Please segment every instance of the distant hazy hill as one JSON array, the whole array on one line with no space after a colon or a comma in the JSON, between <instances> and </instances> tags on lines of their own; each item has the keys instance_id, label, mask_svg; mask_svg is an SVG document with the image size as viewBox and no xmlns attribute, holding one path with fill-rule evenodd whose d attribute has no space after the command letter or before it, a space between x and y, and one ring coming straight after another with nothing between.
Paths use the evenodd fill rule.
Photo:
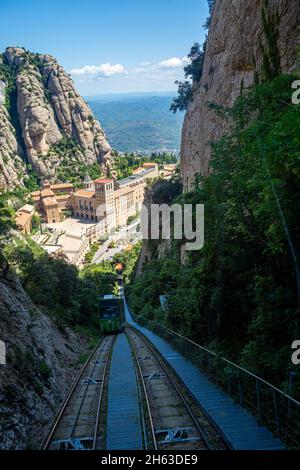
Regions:
<instances>
[{"instance_id":1,"label":"distant hazy hill","mask_svg":"<svg viewBox=\"0 0 300 470\"><path fill-rule=\"evenodd\" d=\"M132 151L148 153L166 150L178 152L180 145L181 130L183 119L183 113L178 113L175 115L169 111L171 101L176 92L170 93L151 94L146 93L142 94L106 95L86 98L97 119L101 120L101 124L112 147L122 152Z\"/></svg>"}]
</instances>

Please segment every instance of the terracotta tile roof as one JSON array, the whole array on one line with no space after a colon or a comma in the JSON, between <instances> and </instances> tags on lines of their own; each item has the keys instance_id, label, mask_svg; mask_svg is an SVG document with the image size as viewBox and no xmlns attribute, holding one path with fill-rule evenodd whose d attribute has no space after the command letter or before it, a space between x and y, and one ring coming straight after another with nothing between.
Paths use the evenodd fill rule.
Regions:
<instances>
[{"instance_id":1,"label":"terracotta tile roof","mask_svg":"<svg viewBox=\"0 0 300 470\"><path fill-rule=\"evenodd\" d=\"M44 197L51 197L55 195L53 191L49 189L43 189L41 192L41 196Z\"/></svg>"},{"instance_id":2,"label":"terracotta tile roof","mask_svg":"<svg viewBox=\"0 0 300 470\"><path fill-rule=\"evenodd\" d=\"M52 197L46 197L43 202L45 204L43 205L47 207L54 206L58 206L58 202L57 202L56 198Z\"/></svg>"},{"instance_id":3,"label":"terracotta tile roof","mask_svg":"<svg viewBox=\"0 0 300 470\"><path fill-rule=\"evenodd\" d=\"M50 186L50 189L60 189L69 188L73 188L73 184L69 183L61 183L59 184L54 184Z\"/></svg>"},{"instance_id":4,"label":"terracotta tile roof","mask_svg":"<svg viewBox=\"0 0 300 470\"><path fill-rule=\"evenodd\" d=\"M100 183L104 184L109 183L114 181L113 179L105 178L100 178L95 180L96 183Z\"/></svg>"},{"instance_id":5,"label":"terracotta tile roof","mask_svg":"<svg viewBox=\"0 0 300 470\"><path fill-rule=\"evenodd\" d=\"M71 195L69 194L65 194L67 195L56 195L55 198L56 200L60 200L71 199Z\"/></svg>"},{"instance_id":6,"label":"terracotta tile roof","mask_svg":"<svg viewBox=\"0 0 300 470\"><path fill-rule=\"evenodd\" d=\"M142 167L138 167L137 169L133 170L133 174L139 173L140 172L144 170L144 168Z\"/></svg>"},{"instance_id":7,"label":"terracotta tile roof","mask_svg":"<svg viewBox=\"0 0 300 470\"><path fill-rule=\"evenodd\" d=\"M86 190L82 189L78 189L74 194L74 196L86 198L91 198L95 196L95 192L93 191Z\"/></svg>"},{"instance_id":8,"label":"terracotta tile roof","mask_svg":"<svg viewBox=\"0 0 300 470\"><path fill-rule=\"evenodd\" d=\"M29 204L26 204L20 208L17 212L23 212L31 214L33 211L34 213L34 206Z\"/></svg>"},{"instance_id":9,"label":"terracotta tile roof","mask_svg":"<svg viewBox=\"0 0 300 470\"><path fill-rule=\"evenodd\" d=\"M153 162L148 162L150 163L145 162L147 163L143 163L143 166L144 168L149 167L153 167L153 168L157 166L157 163Z\"/></svg>"},{"instance_id":10,"label":"terracotta tile roof","mask_svg":"<svg viewBox=\"0 0 300 470\"><path fill-rule=\"evenodd\" d=\"M129 193L134 192L135 188L128 186L120 188L115 191L114 192L114 198L116 199L120 197Z\"/></svg>"}]
</instances>

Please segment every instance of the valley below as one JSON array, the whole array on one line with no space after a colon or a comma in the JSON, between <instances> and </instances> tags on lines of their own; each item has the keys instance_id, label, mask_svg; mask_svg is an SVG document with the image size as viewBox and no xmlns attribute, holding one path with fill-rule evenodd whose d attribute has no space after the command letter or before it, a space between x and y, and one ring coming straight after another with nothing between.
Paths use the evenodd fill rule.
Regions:
<instances>
[{"instance_id":1,"label":"valley below","mask_svg":"<svg viewBox=\"0 0 300 470\"><path fill-rule=\"evenodd\" d=\"M183 120L183 113L172 114L169 110L172 100L176 92L171 93L161 93L156 95L151 93L137 94L111 95L96 97L86 98L88 103L97 119L99 119L107 137L113 148L122 153L129 152L135 152L141 154L148 155L152 153L166 152L179 153L180 145L181 131Z\"/></svg>"}]
</instances>

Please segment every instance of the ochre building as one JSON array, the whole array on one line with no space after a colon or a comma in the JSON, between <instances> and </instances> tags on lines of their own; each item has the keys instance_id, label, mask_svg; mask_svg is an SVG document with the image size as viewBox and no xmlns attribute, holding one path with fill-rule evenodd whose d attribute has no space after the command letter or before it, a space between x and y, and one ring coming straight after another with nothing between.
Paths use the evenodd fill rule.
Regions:
<instances>
[{"instance_id":1,"label":"ochre building","mask_svg":"<svg viewBox=\"0 0 300 470\"><path fill-rule=\"evenodd\" d=\"M36 209L43 217L47 223L56 223L61 221L64 217L70 213L77 218L97 222L105 221L104 231L108 232L116 227L126 225L129 217L133 216L139 212L142 206L147 179L153 179L159 175L157 163L145 163L143 166L135 170L133 175L118 181L116 179L104 178L93 180L87 175L83 182L83 188L75 190L71 183L57 184L52 185L47 181L45 181L41 190L30 193Z\"/></svg>"}]
</instances>

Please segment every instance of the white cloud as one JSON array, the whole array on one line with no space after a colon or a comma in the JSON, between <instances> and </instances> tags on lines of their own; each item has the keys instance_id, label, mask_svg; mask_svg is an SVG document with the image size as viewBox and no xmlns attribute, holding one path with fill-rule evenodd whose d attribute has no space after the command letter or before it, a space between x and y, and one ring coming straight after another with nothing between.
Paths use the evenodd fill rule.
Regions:
<instances>
[{"instance_id":1,"label":"white cloud","mask_svg":"<svg viewBox=\"0 0 300 470\"><path fill-rule=\"evenodd\" d=\"M186 57L181 58L173 57L172 58L159 62L158 66L162 68L176 68L183 67L187 64L189 63L189 59Z\"/></svg>"},{"instance_id":2,"label":"white cloud","mask_svg":"<svg viewBox=\"0 0 300 470\"><path fill-rule=\"evenodd\" d=\"M73 69L70 72L74 79L80 90L88 90L83 92L91 94L91 90L95 90L109 92L118 90L118 87L123 90L129 89L133 92L135 85L137 90L143 88L150 91L155 90L175 89L174 81L179 80L184 80L184 74L183 68L191 61L186 57L179 58L175 56L161 61L154 62L146 61L141 62L134 67L125 68L122 64L112 64L109 62L105 64L95 65L86 65L82 67ZM102 80L110 76L111 80ZM101 89L97 83L101 81Z\"/></svg>"},{"instance_id":3,"label":"white cloud","mask_svg":"<svg viewBox=\"0 0 300 470\"><path fill-rule=\"evenodd\" d=\"M137 73L142 73L147 71L148 69L148 68L144 66L145 67L138 67L133 70Z\"/></svg>"},{"instance_id":4,"label":"white cloud","mask_svg":"<svg viewBox=\"0 0 300 470\"><path fill-rule=\"evenodd\" d=\"M191 61L186 57L181 58L175 57L171 57L173 58L167 59L157 63L143 62L139 65L142 65L136 68L131 71L141 76L142 74L145 79L163 79L164 77L169 78L174 78L174 80L177 78L179 73L183 73L183 68Z\"/></svg>"},{"instance_id":5,"label":"white cloud","mask_svg":"<svg viewBox=\"0 0 300 470\"><path fill-rule=\"evenodd\" d=\"M76 68L70 71L71 75L78 77L82 76L95 78L108 77L125 73L126 72L124 66L120 64L112 64L108 62L108 63L97 65L86 65L80 68Z\"/></svg>"}]
</instances>

